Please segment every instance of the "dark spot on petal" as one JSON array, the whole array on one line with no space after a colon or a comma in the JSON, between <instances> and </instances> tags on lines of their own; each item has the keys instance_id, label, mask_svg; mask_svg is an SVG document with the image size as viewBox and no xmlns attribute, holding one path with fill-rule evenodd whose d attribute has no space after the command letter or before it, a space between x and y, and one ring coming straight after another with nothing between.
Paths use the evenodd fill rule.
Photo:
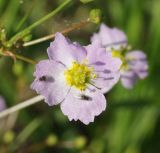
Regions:
<instances>
[{"instance_id":1,"label":"dark spot on petal","mask_svg":"<svg viewBox=\"0 0 160 153\"><path fill-rule=\"evenodd\" d=\"M46 76L43 76L39 78L39 81L46 81Z\"/></svg>"},{"instance_id":2,"label":"dark spot on petal","mask_svg":"<svg viewBox=\"0 0 160 153\"><path fill-rule=\"evenodd\" d=\"M81 100L92 101L92 98L88 96L83 94L82 96L81 94Z\"/></svg>"},{"instance_id":3,"label":"dark spot on petal","mask_svg":"<svg viewBox=\"0 0 160 153\"><path fill-rule=\"evenodd\" d=\"M92 63L98 66L104 66L106 64L104 62L98 61L94 63Z\"/></svg>"},{"instance_id":4,"label":"dark spot on petal","mask_svg":"<svg viewBox=\"0 0 160 153\"><path fill-rule=\"evenodd\" d=\"M100 79L107 80L111 80L115 78L113 77L107 77L109 78L101 77L97 77Z\"/></svg>"},{"instance_id":5,"label":"dark spot on petal","mask_svg":"<svg viewBox=\"0 0 160 153\"><path fill-rule=\"evenodd\" d=\"M53 77L49 76L43 76L39 78L39 81L50 82L54 82L55 80Z\"/></svg>"},{"instance_id":6,"label":"dark spot on petal","mask_svg":"<svg viewBox=\"0 0 160 153\"><path fill-rule=\"evenodd\" d=\"M135 75L131 76L121 75L121 77L125 79L132 80L136 79L138 77Z\"/></svg>"},{"instance_id":7,"label":"dark spot on petal","mask_svg":"<svg viewBox=\"0 0 160 153\"><path fill-rule=\"evenodd\" d=\"M102 72L105 73L111 73L111 71L107 69L106 69Z\"/></svg>"},{"instance_id":8,"label":"dark spot on petal","mask_svg":"<svg viewBox=\"0 0 160 153\"><path fill-rule=\"evenodd\" d=\"M146 62L146 58L140 58L136 59L132 59L136 61Z\"/></svg>"},{"instance_id":9,"label":"dark spot on petal","mask_svg":"<svg viewBox=\"0 0 160 153\"><path fill-rule=\"evenodd\" d=\"M92 92L96 92L96 90L94 89L89 90Z\"/></svg>"},{"instance_id":10,"label":"dark spot on petal","mask_svg":"<svg viewBox=\"0 0 160 153\"><path fill-rule=\"evenodd\" d=\"M138 62L146 63L148 61L144 58L141 58L137 59L127 60L128 64L133 65L137 63Z\"/></svg>"},{"instance_id":11,"label":"dark spot on petal","mask_svg":"<svg viewBox=\"0 0 160 153\"><path fill-rule=\"evenodd\" d=\"M104 78L104 80L113 80L114 78L115 77L111 77L107 78Z\"/></svg>"},{"instance_id":12,"label":"dark spot on petal","mask_svg":"<svg viewBox=\"0 0 160 153\"><path fill-rule=\"evenodd\" d=\"M148 72L147 68L146 70L142 69L144 70L140 70L138 71L144 73Z\"/></svg>"},{"instance_id":13,"label":"dark spot on petal","mask_svg":"<svg viewBox=\"0 0 160 153\"><path fill-rule=\"evenodd\" d=\"M148 60L145 58L139 58L138 60L142 62L146 62Z\"/></svg>"}]
</instances>

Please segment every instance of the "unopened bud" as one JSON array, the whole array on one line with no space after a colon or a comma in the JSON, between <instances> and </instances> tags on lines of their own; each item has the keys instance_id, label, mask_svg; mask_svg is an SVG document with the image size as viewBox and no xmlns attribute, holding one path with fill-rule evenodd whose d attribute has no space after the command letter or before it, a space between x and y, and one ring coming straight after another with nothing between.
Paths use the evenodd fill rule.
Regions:
<instances>
[{"instance_id":1,"label":"unopened bud","mask_svg":"<svg viewBox=\"0 0 160 153\"><path fill-rule=\"evenodd\" d=\"M83 148L86 144L87 141L85 137L83 136L79 136L81 137L76 138L74 142L76 148L79 149Z\"/></svg>"},{"instance_id":2,"label":"unopened bud","mask_svg":"<svg viewBox=\"0 0 160 153\"><path fill-rule=\"evenodd\" d=\"M51 147L52 146L56 145L58 141L58 139L56 135L52 134L48 136L46 140L46 144Z\"/></svg>"},{"instance_id":3,"label":"unopened bud","mask_svg":"<svg viewBox=\"0 0 160 153\"><path fill-rule=\"evenodd\" d=\"M101 10L99 9L94 9L90 11L90 21L96 24L99 24L101 20Z\"/></svg>"},{"instance_id":4,"label":"unopened bud","mask_svg":"<svg viewBox=\"0 0 160 153\"><path fill-rule=\"evenodd\" d=\"M13 131L8 131L4 134L3 139L4 143L8 143L7 144L12 142L14 139L15 135Z\"/></svg>"},{"instance_id":5,"label":"unopened bud","mask_svg":"<svg viewBox=\"0 0 160 153\"><path fill-rule=\"evenodd\" d=\"M23 72L23 67L22 63L17 61L13 66L12 68L13 72L16 76L20 76Z\"/></svg>"}]
</instances>

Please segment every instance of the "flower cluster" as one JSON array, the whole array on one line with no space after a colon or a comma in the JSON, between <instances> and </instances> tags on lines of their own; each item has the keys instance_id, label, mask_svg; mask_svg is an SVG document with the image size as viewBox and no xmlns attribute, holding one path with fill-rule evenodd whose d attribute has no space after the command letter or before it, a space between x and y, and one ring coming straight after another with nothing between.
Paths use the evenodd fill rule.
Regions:
<instances>
[{"instance_id":1,"label":"flower cluster","mask_svg":"<svg viewBox=\"0 0 160 153\"><path fill-rule=\"evenodd\" d=\"M143 51L137 50L131 50L130 52L130 48L128 45L128 41L126 36L124 32L116 28L110 28L105 25L106 24L101 24L99 32L94 34L91 39L91 42L96 42L101 46L105 47L107 52L112 52L112 54L114 57L118 57L121 59L122 63L121 69L120 71L121 75L121 79L122 85L126 88L130 89L133 88L134 85L138 78L143 79L148 75L148 65L145 53Z\"/></svg>"},{"instance_id":2,"label":"flower cluster","mask_svg":"<svg viewBox=\"0 0 160 153\"><path fill-rule=\"evenodd\" d=\"M82 46L76 42L72 43L69 39L64 37L61 33L56 33L54 42L53 40L50 45L47 51L49 59L43 60L36 65L36 69L34 73L35 79L31 86L31 88L39 94L43 95L46 103L50 106L60 104L61 109L64 114L68 116L69 120L79 120L85 124L89 124L89 123L94 121L95 116L97 116L105 110L106 106L106 99L104 94L111 90L114 85L118 82L120 77L124 86L130 88L133 84L137 77L144 78L147 74L147 65L146 58L145 54L140 51L134 51L124 54L127 49L127 41L126 37L124 33L117 29L111 29L102 24L99 33L93 35L92 39L92 43L87 46Z\"/></svg>"}]
</instances>

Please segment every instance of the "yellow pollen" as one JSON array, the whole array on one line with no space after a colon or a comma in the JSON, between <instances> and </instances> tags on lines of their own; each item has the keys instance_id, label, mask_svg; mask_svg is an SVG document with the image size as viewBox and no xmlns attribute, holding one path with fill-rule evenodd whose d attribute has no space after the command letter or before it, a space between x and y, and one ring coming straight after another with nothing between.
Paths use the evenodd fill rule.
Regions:
<instances>
[{"instance_id":1,"label":"yellow pollen","mask_svg":"<svg viewBox=\"0 0 160 153\"><path fill-rule=\"evenodd\" d=\"M121 59L122 62L126 60L125 59L121 52L122 51L112 51L112 55L113 57L117 57Z\"/></svg>"},{"instance_id":2,"label":"yellow pollen","mask_svg":"<svg viewBox=\"0 0 160 153\"><path fill-rule=\"evenodd\" d=\"M64 72L65 78L68 85L73 86L82 91L86 89L87 85L87 83L90 83L91 79L95 79L96 78L96 74L92 72L95 70L92 68L87 67L85 64L80 64L76 62L73 62L73 63L72 67Z\"/></svg>"},{"instance_id":3,"label":"yellow pollen","mask_svg":"<svg viewBox=\"0 0 160 153\"><path fill-rule=\"evenodd\" d=\"M126 59L125 58L123 54L122 55L122 51L112 50L112 56L118 58L122 61L122 64L120 69L126 69L127 67Z\"/></svg>"}]
</instances>

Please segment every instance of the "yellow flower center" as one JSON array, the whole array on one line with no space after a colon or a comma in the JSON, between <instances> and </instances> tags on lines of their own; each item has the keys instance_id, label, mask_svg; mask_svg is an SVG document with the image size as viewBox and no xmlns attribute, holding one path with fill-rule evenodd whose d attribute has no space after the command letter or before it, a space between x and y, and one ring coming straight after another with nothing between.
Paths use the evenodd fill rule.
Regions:
<instances>
[{"instance_id":1,"label":"yellow flower center","mask_svg":"<svg viewBox=\"0 0 160 153\"><path fill-rule=\"evenodd\" d=\"M112 50L112 56L115 57L119 58L122 62L121 69L127 69L127 65L126 60L124 56L122 51Z\"/></svg>"},{"instance_id":2,"label":"yellow flower center","mask_svg":"<svg viewBox=\"0 0 160 153\"><path fill-rule=\"evenodd\" d=\"M66 81L68 85L73 86L82 91L86 89L87 88L87 84L90 83L91 79L92 79L96 78L96 74L92 72L94 71L93 68L90 68L88 67L84 64L80 64L76 62L73 62L73 64L71 68L65 71L65 73L64 73Z\"/></svg>"},{"instance_id":3,"label":"yellow flower center","mask_svg":"<svg viewBox=\"0 0 160 153\"><path fill-rule=\"evenodd\" d=\"M112 51L112 56L115 57L120 58L123 63L125 60L124 56L122 55L121 51L117 51L116 50Z\"/></svg>"}]
</instances>

